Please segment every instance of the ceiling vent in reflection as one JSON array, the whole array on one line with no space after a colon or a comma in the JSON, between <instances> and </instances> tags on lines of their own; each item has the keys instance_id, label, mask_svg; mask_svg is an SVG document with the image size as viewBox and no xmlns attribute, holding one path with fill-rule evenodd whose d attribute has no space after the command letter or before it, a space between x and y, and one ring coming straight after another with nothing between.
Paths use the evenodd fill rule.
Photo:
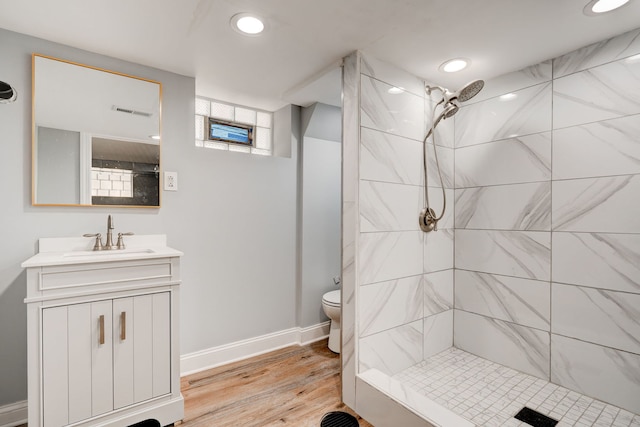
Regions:
<instances>
[{"instance_id":1,"label":"ceiling vent in reflection","mask_svg":"<svg viewBox=\"0 0 640 427\"><path fill-rule=\"evenodd\" d=\"M146 117L150 117L154 114L148 112L122 107L120 107L115 105L111 108L115 111L130 114Z\"/></svg>"},{"instance_id":2,"label":"ceiling vent in reflection","mask_svg":"<svg viewBox=\"0 0 640 427\"><path fill-rule=\"evenodd\" d=\"M17 92L12 86L7 83L0 81L0 103L11 103L16 101L17 97Z\"/></svg>"}]
</instances>

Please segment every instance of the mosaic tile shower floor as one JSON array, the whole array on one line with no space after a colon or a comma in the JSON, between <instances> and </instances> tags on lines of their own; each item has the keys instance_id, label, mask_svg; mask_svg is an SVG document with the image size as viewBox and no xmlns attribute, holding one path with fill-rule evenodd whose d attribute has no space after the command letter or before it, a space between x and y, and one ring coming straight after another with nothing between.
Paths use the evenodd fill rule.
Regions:
<instances>
[{"instance_id":1,"label":"mosaic tile shower floor","mask_svg":"<svg viewBox=\"0 0 640 427\"><path fill-rule=\"evenodd\" d=\"M577 426L618 427L640 427L640 416L530 375L525 374L479 357L456 348L451 348L397 374L393 378L407 385L479 426L530 427L530 425L512 418L524 405L559 421L557 427Z\"/></svg>"}]
</instances>

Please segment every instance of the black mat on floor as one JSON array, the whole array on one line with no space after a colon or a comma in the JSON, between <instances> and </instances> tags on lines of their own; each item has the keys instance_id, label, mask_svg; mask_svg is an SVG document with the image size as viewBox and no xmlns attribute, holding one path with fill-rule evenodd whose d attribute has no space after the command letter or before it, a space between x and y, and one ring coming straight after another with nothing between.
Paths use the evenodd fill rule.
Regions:
<instances>
[{"instance_id":1,"label":"black mat on floor","mask_svg":"<svg viewBox=\"0 0 640 427\"><path fill-rule=\"evenodd\" d=\"M528 424L535 427L554 427L559 422L553 419L530 408L525 407L520 411L513 417Z\"/></svg>"},{"instance_id":2,"label":"black mat on floor","mask_svg":"<svg viewBox=\"0 0 640 427\"><path fill-rule=\"evenodd\" d=\"M339 411L331 412L324 415L321 421L320 427L359 427L359 422L355 417L348 413Z\"/></svg>"},{"instance_id":3,"label":"black mat on floor","mask_svg":"<svg viewBox=\"0 0 640 427\"><path fill-rule=\"evenodd\" d=\"M159 422L157 420L153 419L148 419L129 426L130 427L161 427Z\"/></svg>"}]
</instances>

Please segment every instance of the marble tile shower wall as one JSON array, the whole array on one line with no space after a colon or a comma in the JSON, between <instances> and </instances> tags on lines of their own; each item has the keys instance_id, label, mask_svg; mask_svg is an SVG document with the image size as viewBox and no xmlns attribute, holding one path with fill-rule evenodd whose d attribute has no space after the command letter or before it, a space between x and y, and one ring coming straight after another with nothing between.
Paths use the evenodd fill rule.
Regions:
<instances>
[{"instance_id":1,"label":"marble tile shower wall","mask_svg":"<svg viewBox=\"0 0 640 427\"><path fill-rule=\"evenodd\" d=\"M360 372L373 367L391 375L419 362L425 357L450 347L453 342L453 194L453 123L443 121L436 136L445 189L450 206L440 225L440 231L426 235L418 227L418 215L424 203L424 180L422 170L422 141L430 121L433 102L426 94L421 80L392 66L362 55L361 64L361 83L359 189L358 308L359 364ZM429 163L430 202L438 213L442 205L442 192L434 163ZM427 149L432 152L434 148L430 143Z\"/></svg>"},{"instance_id":2,"label":"marble tile shower wall","mask_svg":"<svg viewBox=\"0 0 640 427\"><path fill-rule=\"evenodd\" d=\"M640 414L640 29L488 82L484 91L455 116L455 312L454 346Z\"/></svg>"}]
</instances>

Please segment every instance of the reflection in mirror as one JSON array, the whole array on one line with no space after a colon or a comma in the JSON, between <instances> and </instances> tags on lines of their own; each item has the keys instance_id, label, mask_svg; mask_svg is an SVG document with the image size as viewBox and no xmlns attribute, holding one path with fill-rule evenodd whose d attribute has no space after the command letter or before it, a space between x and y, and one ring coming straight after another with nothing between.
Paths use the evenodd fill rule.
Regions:
<instances>
[{"instance_id":1,"label":"reflection in mirror","mask_svg":"<svg viewBox=\"0 0 640 427\"><path fill-rule=\"evenodd\" d=\"M92 205L145 206L158 207L160 203L160 106L161 88L160 83L34 54L33 59L33 205Z\"/></svg>"}]
</instances>

